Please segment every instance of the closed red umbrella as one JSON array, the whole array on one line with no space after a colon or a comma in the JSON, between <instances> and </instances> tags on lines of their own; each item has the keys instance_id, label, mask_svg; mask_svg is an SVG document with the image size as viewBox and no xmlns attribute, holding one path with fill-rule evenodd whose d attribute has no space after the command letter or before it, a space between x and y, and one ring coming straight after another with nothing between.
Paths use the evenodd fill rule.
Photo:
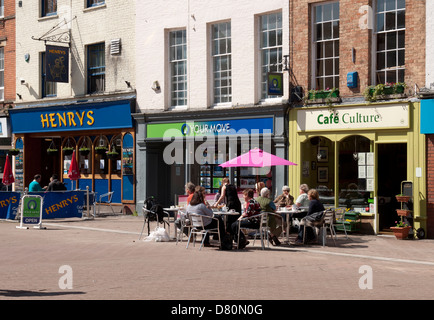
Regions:
<instances>
[{"instance_id":1,"label":"closed red umbrella","mask_svg":"<svg viewBox=\"0 0 434 320\"><path fill-rule=\"evenodd\" d=\"M75 150L74 149L72 156L72 158L68 173L70 180L78 180L81 176L79 170L78 164L76 158Z\"/></svg>"},{"instance_id":2,"label":"closed red umbrella","mask_svg":"<svg viewBox=\"0 0 434 320\"><path fill-rule=\"evenodd\" d=\"M11 166L11 164L9 160L9 156L7 155L6 154L5 169L4 167L3 178L2 183L7 186L12 184L13 182L14 184L14 178Z\"/></svg>"}]
</instances>

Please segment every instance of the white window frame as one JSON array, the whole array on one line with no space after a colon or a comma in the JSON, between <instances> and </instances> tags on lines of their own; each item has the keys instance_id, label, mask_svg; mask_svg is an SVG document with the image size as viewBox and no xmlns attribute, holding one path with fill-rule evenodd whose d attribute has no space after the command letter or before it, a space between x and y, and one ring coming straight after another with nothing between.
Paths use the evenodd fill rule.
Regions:
<instances>
[{"instance_id":1,"label":"white window frame","mask_svg":"<svg viewBox=\"0 0 434 320\"><path fill-rule=\"evenodd\" d=\"M311 14L312 18L311 24L312 28L312 32L311 36L312 42L312 72L311 87L316 90L325 89L339 88L340 77L339 70L339 66L336 65L336 60L339 64L340 58L339 53L340 47L339 43L340 41L340 16L339 1L328 2L320 3L313 5ZM324 8L329 5L332 5L332 15L330 20L323 20L322 16L320 22L316 22L316 11L318 7ZM325 43L327 42L332 42L333 53L332 56L325 57L325 46L323 49L323 58L317 58L317 47L318 43ZM322 33L321 40L317 41L317 24L324 24L327 23L331 23L331 33L332 37L324 40L324 28L321 29ZM324 62L322 66L322 75L318 77L317 70L317 64L319 60L327 61L325 60L333 60L333 66L332 64L333 73L330 75L325 75L325 71L326 69ZM323 79L333 77L333 85L326 87ZM334 22L338 22L339 37L335 37L333 25ZM333 5L337 4L338 11L337 18ZM317 81L320 77L322 80L322 85L318 87ZM339 46L339 50L337 50L338 55L336 55L336 49L335 45L337 41Z\"/></svg>"},{"instance_id":2,"label":"white window frame","mask_svg":"<svg viewBox=\"0 0 434 320\"><path fill-rule=\"evenodd\" d=\"M404 8L397 9L397 4L403 1L401 0L395 0L395 9L389 10L385 7L382 9L385 11L377 11L377 6L380 0L375 0L377 1L373 1L373 13L374 25L372 41L373 41L372 50L372 76L371 83L375 85L380 83L377 76L377 72L383 72L390 71L399 72L399 70L403 70L404 73L403 78L405 77L405 24L405 13L406 9L404 0ZM378 26L377 15L382 13L386 14L389 12L395 12L404 10L404 28L400 28L385 30L378 32L377 29ZM396 34L400 32L404 32L404 49L398 49L398 40L396 40L396 49L387 50L387 39L384 44L385 48L384 50L378 51L378 34L394 33ZM387 52L396 51L396 52L400 51L404 51L404 65L398 66L396 62L396 67L388 68L387 65ZM378 63L377 54L380 52L385 52L385 68L377 71L377 61ZM386 28L386 17L383 18L384 25ZM397 27L397 15L395 18L395 27ZM393 81L389 81L385 78L383 84L387 82L395 82ZM399 80L397 75L395 79ZM396 55L396 59L398 59L398 55ZM401 81L405 81L402 78Z\"/></svg>"},{"instance_id":3,"label":"white window frame","mask_svg":"<svg viewBox=\"0 0 434 320\"><path fill-rule=\"evenodd\" d=\"M0 0L0 17L4 17L4 0Z\"/></svg>"},{"instance_id":4,"label":"white window frame","mask_svg":"<svg viewBox=\"0 0 434 320\"><path fill-rule=\"evenodd\" d=\"M258 15L258 25L257 29L259 34L258 39L259 55L258 59L259 71L259 94L261 102L266 102L277 103L281 102L283 98L279 96L268 96L267 89L267 72L283 72L283 45L285 34L283 26L283 15L282 11L277 11L269 13L265 14ZM280 39L281 43L273 46L262 46L263 42L263 37L264 33L271 33L276 30L276 41L278 41L278 37L277 35L280 30L281 34ZM267 28L266 30L262 30L262 23L264 17L270 17L273 15L280 15L280 27L276 26L275 28ZM267 64L263 65L263 54L267 51L275 50L278 49L278 55L277 60L275 64L267 62ZM265 67L267 68L267 71L262 72Z\"/></svg>"},{"instance_id":5,"label":"white window frame","mask_svg":"<svg viewBox=\"0 0 434 320\"><path fill-rule=\"evenodd\" d=\"M211 66L212 74L211 78L212 84L212 93L213 103L215 107L226 106L232 106L232 60L231 27L231 21L222 21L224 22L212 23L210 30L210 38ZM225 28L226 33L222 35L219 31L217 37L215 37L215 28ZM218 43L218 49L222 44L224 52L218 51L217 53L215 43ZM227 61L225 70L221 68L223 58L227 60ZM228 90L225 94L221 94L224 89ZM222 77L222 73L227 73L226 77ZM217 63L220 67L217 71L216 67ZM223 84L224 80L227 84Z\"/></svg>"},{"instance_id":6,"label":"white window frame","mask_svg":"<svg viewBox=\"0 0 434 320\"><path fill-rule=\"evenodd\" d=\"M168 44L169 74L169 83L170 87L169 92L169 101L170 109L187 109L188 103L188 64L187 31L184 27L184 29L170 30L168 33ZM180 74L174 75L173 70L174 66L181 63L185 63L184 74ZM184 34L181 39L184 41L180 43L172 43L172 35L178 32L183 32ZM182 53L180 58L179 56L173 57L172 52L178 47L185 47L180 49ZM184 83L184 88L180 90L174 90L174 84L178 85ZM174 77L185 77L185 80L175 82ZM182 99L177 95L183 91L186 98ZM175 99L177 101L181 100L185 100L185 104L174 103ZM174 99L173 96L176 91L177 98Z\"/></svg>"}]
</instances>

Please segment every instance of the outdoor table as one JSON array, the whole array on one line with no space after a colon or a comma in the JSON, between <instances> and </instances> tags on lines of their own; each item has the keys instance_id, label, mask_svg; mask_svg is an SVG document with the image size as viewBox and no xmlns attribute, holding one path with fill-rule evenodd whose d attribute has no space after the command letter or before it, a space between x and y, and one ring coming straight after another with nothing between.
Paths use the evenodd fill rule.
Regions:
<instances>
[{"instance_id":1,"label":"outdoor table","mask_svg":"<svg viewBox=\"0 0 434 320\"><path fill-rule=\"evenodd\" d=\"M227 217L229 216L236 215L240 215L240 213L235 211L224 211L213 209L213 211L214 215L218 215L223 216L223 217L225 228L227 228Z\"/></svg>"},{"instance_id":2,"label":"outdoor table","mask_svg":"<svg viewBox=\"0 0 434 320\"><path fill-rule=\"evenodd\" d=\"M286 240L288 244L289 242L289 221L290 217L298 216L299 217L303 217L306 215L307 211L308 210L303 209L299 210L293 210L292 208L290 209L284 209L275 211L275 212L280 214L284 213L286 216L286 224L287 222L286 231Z\"/></svg>"},{"instance_id":3,"label":"outdoor table","mask_svg":"<svg viewBox=\"0 0 434 320\"><path fill-rule=\"evenodd\" d=\"M180 210L183 210L183 208L179 207L172 207L168 208L163 208L164 211L170 212L174 212L173 217L174 218L172 222L173 222L175 231L175 239L179 238L178 237L178 231L175 224L176 219ZM169 214L168 221L170 225L171 220L170 219L171 216L170 213ZM182 233L182 230L181 231Z\"/></svg>"}]
</instances>

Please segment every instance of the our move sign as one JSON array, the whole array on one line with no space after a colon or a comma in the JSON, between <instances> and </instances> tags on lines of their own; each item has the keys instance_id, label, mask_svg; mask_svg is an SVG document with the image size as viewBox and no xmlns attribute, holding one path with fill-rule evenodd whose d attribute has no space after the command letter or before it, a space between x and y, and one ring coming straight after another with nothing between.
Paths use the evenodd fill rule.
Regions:
<instances>
[{"instance_id":1,"label":"our move sign","mask_svg":"<svg viewBox=\"0 0 434 320\"><path fill-rule=\"evenodd\" d=\"M22 229L28 229L22 225L29 224L36 225L33 227L37 227L41 228L42 218L42 209L43 201L41 196L37 195L26 195L22 197L21 214L21 219L20 226L16 227Z\"/></svg>"}]
</instances>

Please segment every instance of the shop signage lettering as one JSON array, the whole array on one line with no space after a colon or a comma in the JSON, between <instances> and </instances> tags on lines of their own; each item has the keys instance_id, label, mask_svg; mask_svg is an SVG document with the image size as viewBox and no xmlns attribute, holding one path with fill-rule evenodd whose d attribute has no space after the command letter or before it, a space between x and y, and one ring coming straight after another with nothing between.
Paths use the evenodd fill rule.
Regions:
<instances>
[{"instance_id":1,"label":"shop signage lettering","mask_svg":"<svg viewBox=\"0 0 434 320\"><path fill-rule=\"evenodd\" d=\"M386 104L384 105L378 105L370 107L364 106L357 106L337 107L332 110L324 108L304 108L297 110L297 131L346 130L351 130L358 129L362 130L375 129L400 129L409 128L409 108L408 104Z\"/></svg>"},{"instance_id":2,"label":"shop signage lettering","mask_svg":"<svg viewBox=\"0 0 434 320\"><path fill-rule=\"evenodd\" d=\"M347 112L345 114L344 112L340 118L340 114L332 113L329 115L322 114L318 115L317 120L318 124L322 125L323 124L339 124L341 120L343 123L347 124L360 123L365 123L380 122L381 118L379 114L363 115L357 112L353 115Z\"/></svg>"},{"instance_id":3,"label":"shop signage lettering","mask_svg":"<svg viewBox=\"0 0 434 320\"><path fill-rule=\"evenodd\" d=\"M94 124L95 120L93 116L94 112L90 109L89 111L73 112L72 111L60 113L61 112L53 113L46 113L40 115L42 128L46 128L67 127L77 127L78 124L81 128L84 123L91 127Z\"/></svg>"},{"instance_id":4,"label":"shop signage lettering","mask_svg":"<svg viewBox=\"0 0 434 320\"><path fill-rule=\"evenodd\" d=\"M221 124L222 123L218 123L216 124L194 124L192 125L188 124L184 124L181 129L183 135L189 135L191 131L195 134L208 134L225 133L229 133L231 128L229 123Z\"/></svg>"},{"instance_id":5,"label":"shop signage lettering","mask_svg":"<svg viewBox=\"0 0 434 320\"><path fill-rule=\"evenodd\" d=\"M72 195L72 196L65 199L59 201L43 209L48 216L51 213L53 213L61 209L65 208L74 203L78 202L78 196L76 195Z\"/></svg>"}]
</instances>

